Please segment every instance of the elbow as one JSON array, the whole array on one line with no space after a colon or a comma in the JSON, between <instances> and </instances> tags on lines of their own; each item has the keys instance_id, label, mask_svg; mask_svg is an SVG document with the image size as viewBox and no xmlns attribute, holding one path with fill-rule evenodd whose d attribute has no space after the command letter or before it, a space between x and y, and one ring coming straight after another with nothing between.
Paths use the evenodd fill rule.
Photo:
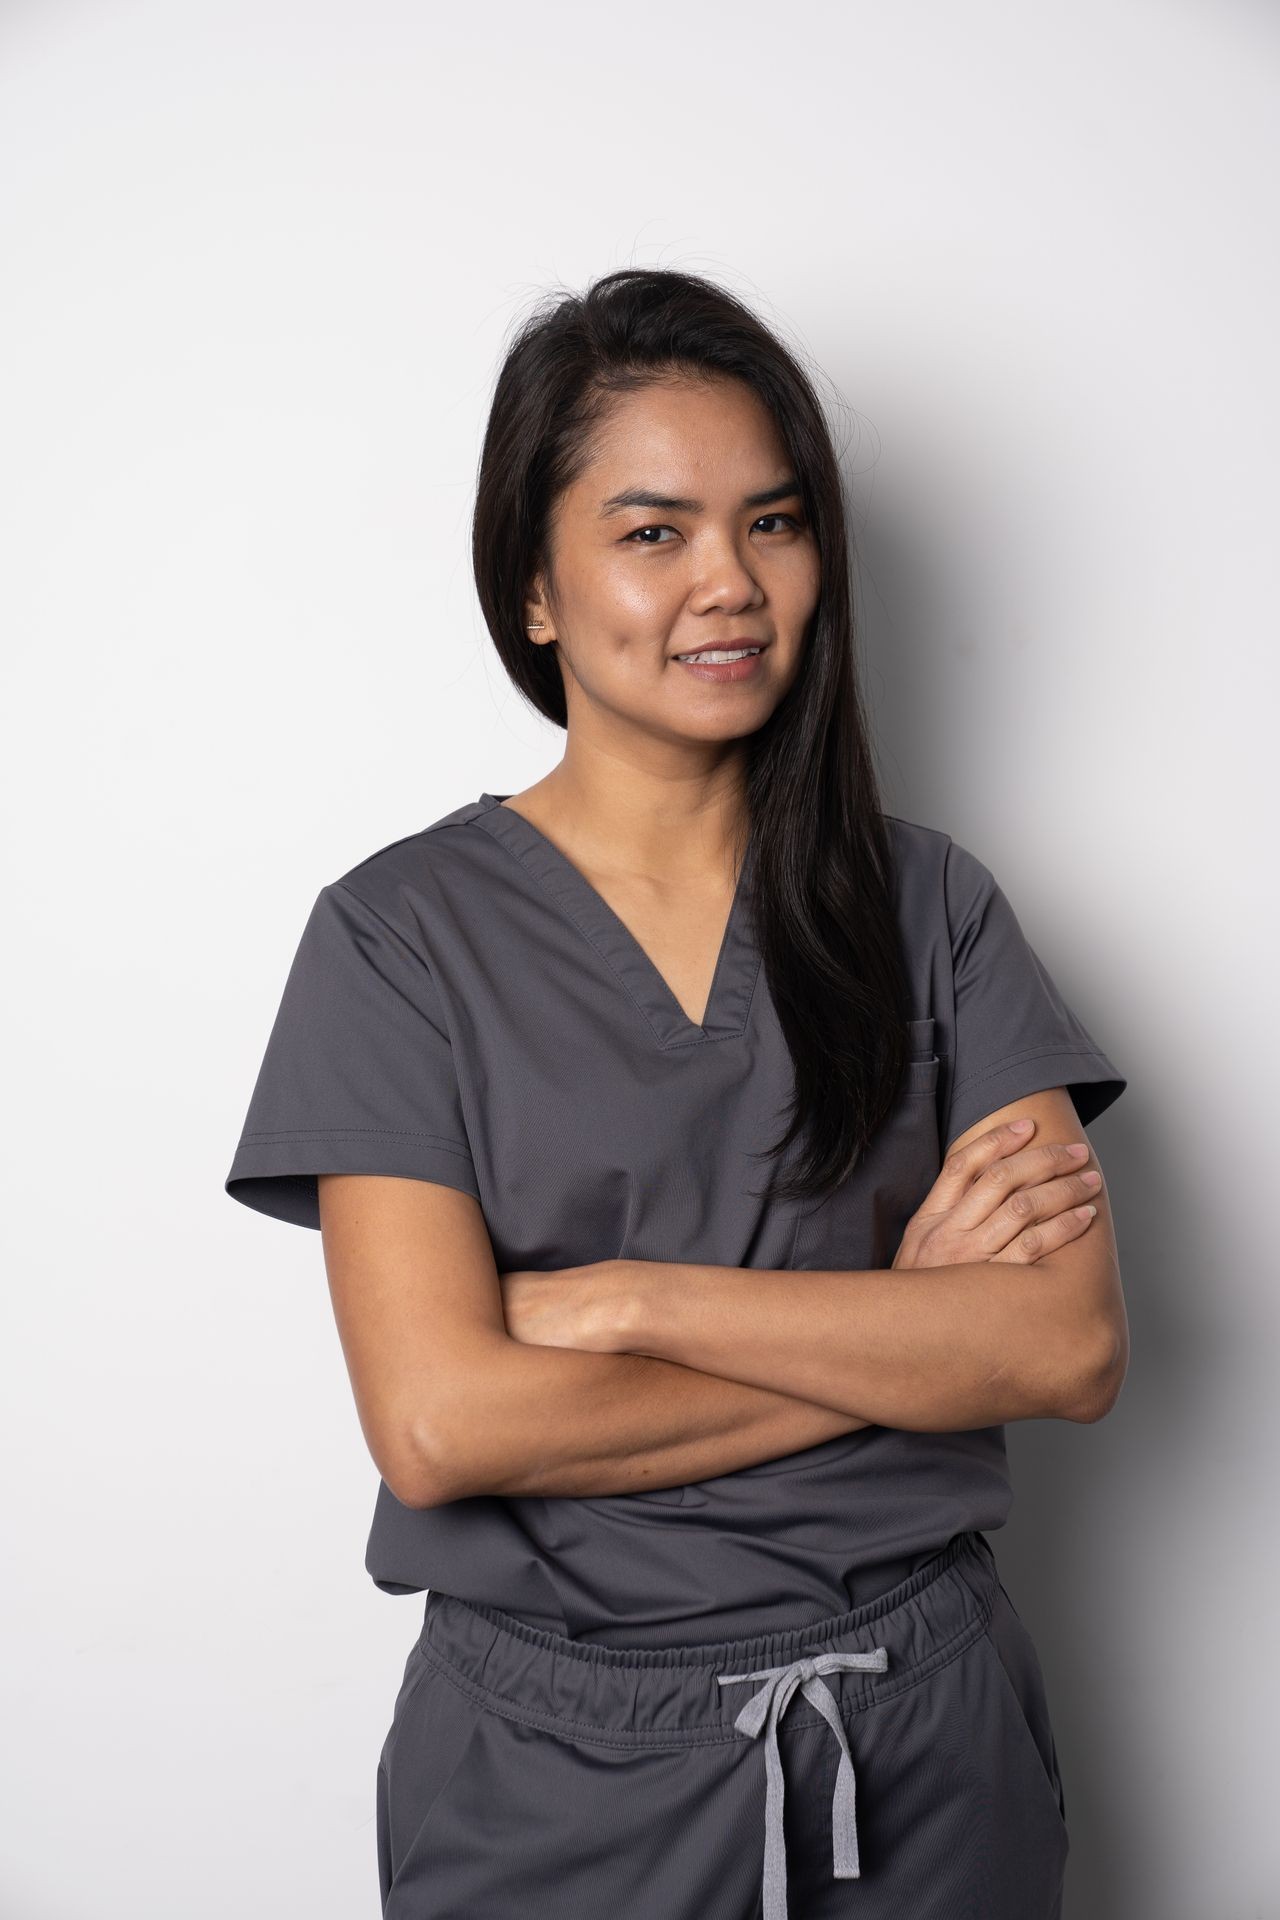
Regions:
<instances>
[{"instance_id":1,"label":"elbow","mask_svg":"<svg viewBox=\"0 0 1280 1920\"><path fill-rule=\"evenodd\" d=\"M455 1450L440 1445L433 1431L419 1426L405 1438L398 1453L394 1480L388 1473L384 1475L390 1490L402 1505L415 1510L426 1510L447 1504L468 1491Z\"/></svg>"},{"instance_id":2,"label":"elbow","mask_svg":"<svg viewBox=\"0 0 1280 1920\"><path fill-rule=\"evenodd\" d=\"M1073 1372L1063 1396L1060 1416L1078 1424L1094 1424L1111 1412L1118 1400L1127 1373L1129 1354L1127 1327L1123 1320L1117 1325L1109 1323L1088 1345L1083 1359Z\"/></svg>"},{"instance_id":3,"label":"elbow","mask_svg":"<svg viewBox=\"0 0 1280 1920\"><path fill-rule=\"evenodd\" d=\"M419 1509L435 1508L463 1498L503 1491L506 1476L498 1469L497 1437L490 1428L486 1445L484 1425L473 1410L471 1418L455 1422L440 1415L416 1424L408 1450L405 1492L396 1494L403 1504Z\"/></svg>"},{"instance_id":4,"label":"elbow","mask_svg":"<svg viewBox=\"0 0 1280 1920\"><path fill-rule=\"evenodd\" d=\"M420 1510L437 1504L422 1458L417 1449L415 1441L412 1437L403 1441L393 1456L378 1463L382 1480L399 1504L414 1510Z\"/></svg>"},{"instance_id":5,"label":"elbow","mask_svg":"<svg viewBox=\"0 0 1280 1920\"><path fill-rule=\"evenodd\" d=\"M456 1464L449 1470L450 1456L419 1423L408 1425L397 1423L393 1440L384 1429L383 1443L375 1450L376 1465L387 1488L401 1505L414 1510L423 1510L442 1505L457 1497L460 1491Z\"/></svg>"},{"instance_id":6,"label":"elbow","mask_svg":"<svg viewBox=\"0 0 1280 1920\"><path fill-rule=\"evenodd\" d=\"M446 1505L458 1499L502 1490L505 1478L499 1467L508 1434L499 1409L503 1408L501 1354L511 1343L504 1341L499 1352L486 1346L473 1365L464 1353L436 1379L425 1409L420 1398L411 1418L399 1422L402 1443L399 1456L401 1485L390 1488L403 1505L422 1510Z\"/></svg>"}]
</instances>

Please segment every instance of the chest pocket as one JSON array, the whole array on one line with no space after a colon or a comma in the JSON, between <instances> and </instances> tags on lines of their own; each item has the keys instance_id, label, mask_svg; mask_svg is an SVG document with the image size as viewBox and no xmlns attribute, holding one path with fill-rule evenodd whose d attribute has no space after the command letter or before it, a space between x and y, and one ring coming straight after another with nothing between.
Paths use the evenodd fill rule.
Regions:
<instances>
[{"instance_id":1,"label":"chest pocket","mask_svg":"<svg viewBox=\"0 0 1280 1920\"><path fill-rule=\"evenodd\" d=\"M910 1052L897 1101L864 1152L861 1162L843 1185L821 1202L808 1204L799 1221L791 1264L797 1270L882 1268L891 1265L906 1224L936 1178L941 1164L937 1099L941 1062L935 1050L935 1022L931 1015L908 1022Z\"/></svg>"},{"instance_id":2,"label":"chest pocket","mask_svg":"<svg viewBox=\"0 0 1280 1920\"><path fill-rule=\"evenodd\" d=\"M908 1022L910 1052L904 1084L906 1092L911 1095L936 1093L941 1063L934 1049L934 1018L929 1016Z\"/></svg>"}]
</instances>

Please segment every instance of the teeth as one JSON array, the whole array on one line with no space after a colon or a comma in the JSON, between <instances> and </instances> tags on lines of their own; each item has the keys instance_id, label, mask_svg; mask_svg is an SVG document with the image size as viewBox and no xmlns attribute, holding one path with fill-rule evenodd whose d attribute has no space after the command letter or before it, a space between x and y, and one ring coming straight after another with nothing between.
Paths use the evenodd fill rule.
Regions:
<instances>
[{"instance_id":1,"label":"teeth","mask_svg":"<svg viewBox=\"0 0 1280 1920\"><path fill-rule=\"evenodd\" d=\"M678 660L689 662L724 663L734 661L757 654L761 650L758 646L735 650L712 650L676 656Z\"/></svg>"}]
</instances>

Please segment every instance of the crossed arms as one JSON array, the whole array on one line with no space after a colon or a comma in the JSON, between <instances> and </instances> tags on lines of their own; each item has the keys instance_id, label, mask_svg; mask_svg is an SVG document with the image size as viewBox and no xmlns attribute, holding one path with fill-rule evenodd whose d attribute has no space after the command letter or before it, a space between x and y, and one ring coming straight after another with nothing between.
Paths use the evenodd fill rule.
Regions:
<instances>
[{"instance_id":1,"label":"crossed arms","mask_svg":"<svg viewBox=\"0 0 1280 1920\"><path fill-rule=\"evenodd\" d=\"M622 1260L547 1276L498 1275L480 1207L470 1195L423 1181L343 1174L319 1177L322 1230L331 1295L365 1440L384 1480L402 1503L421 1508L476 1494L598 1496L682 1485L773 1460L871 1424L927 1431L957 1431L1035 1417L1096 1421L1115 1404L1128 1363L1128 1339L1113 1228L1104 1185L1092 1195L1098 1213L1082 1237L1024 1266L988 1260L922 1268L797 1272ZM1085 1140L1068 1093L1054 1088L1026 1097L987 1117L952 1143L948 1163L994 1126L1029 1113L1041 1141Z\"/></svg>"}]
</instances>

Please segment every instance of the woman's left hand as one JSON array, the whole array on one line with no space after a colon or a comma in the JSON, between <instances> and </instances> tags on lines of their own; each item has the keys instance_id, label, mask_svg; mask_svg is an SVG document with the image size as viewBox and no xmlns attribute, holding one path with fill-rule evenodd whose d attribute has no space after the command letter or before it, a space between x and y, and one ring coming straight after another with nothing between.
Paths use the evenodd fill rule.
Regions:
<instances>
[{"instance_id":1,"label":"woman's left hand","mask_svg":"<svg viewBox=\"0 0 1280 1920\"><path fill-rule=\"evenodd\" d=\"M600 1352L625 1351L624 1332L635 1293L635 1281L631 1263L619 1259L556 1270L517 1270L499 1275L504 1317L510 1338L525 1344Z\"/></svg>"}]
</instances>

